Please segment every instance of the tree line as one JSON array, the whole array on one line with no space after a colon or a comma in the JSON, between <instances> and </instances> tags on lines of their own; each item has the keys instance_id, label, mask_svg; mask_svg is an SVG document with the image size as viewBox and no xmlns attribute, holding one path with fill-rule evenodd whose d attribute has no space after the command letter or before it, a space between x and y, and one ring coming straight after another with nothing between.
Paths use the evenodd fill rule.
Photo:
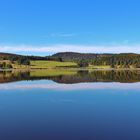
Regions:
<instances>
[{"instance_id":1,"label":"tree line","mask_svg":"<svg viewBox=\"0 0 140 140\"><path fill-rule=\"evenodd\" d=\"M118 67L123 68L129 68L131 66L138 68L140 68L140 55L128 54L117 54L119 55L115 55L107 57L100 57L90 61L88 62L91 63L93 65L109 65L113 68L120 66Z\"/></svg>"},{"instance_id":2,"label":"tree line","mask_svg":"<svg viewBox=\"0 0 140 140\"><path fill-rule=\"evenodd\" d=\"M130 68L132 66L138 68L140 68L140 54L127 53L126 55L125 53L119 54L88 54L76 53L68 52L66 53L58 53L54 55L55 57L57 56L61 58L63 62L64 61L70 61L75 62L77 63L79 67L87 67L89 65L94 65L98 66L102 65L104 66L109 65L113 68Z\"/></svg>"}]
</instances>

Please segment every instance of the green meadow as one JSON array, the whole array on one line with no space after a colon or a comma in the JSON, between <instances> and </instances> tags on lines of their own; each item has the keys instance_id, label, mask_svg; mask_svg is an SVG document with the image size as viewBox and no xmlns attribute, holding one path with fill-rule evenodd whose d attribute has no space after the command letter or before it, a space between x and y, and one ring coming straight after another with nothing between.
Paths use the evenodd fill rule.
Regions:
<instances>
[{"instance_id":1,"label":"green meadow","mask_svg":"<svg viewBox=\"0 0 140 140\"><path fill-rule=\"evenodd\" d=\"M30 67L32 69L52 69L62 67L77 67L77 64L73 62L65 62L51 61L41 60L43 61L36 60L38 61L31 61L30 64L31 62Z\"/></svg>"}]
</instances>

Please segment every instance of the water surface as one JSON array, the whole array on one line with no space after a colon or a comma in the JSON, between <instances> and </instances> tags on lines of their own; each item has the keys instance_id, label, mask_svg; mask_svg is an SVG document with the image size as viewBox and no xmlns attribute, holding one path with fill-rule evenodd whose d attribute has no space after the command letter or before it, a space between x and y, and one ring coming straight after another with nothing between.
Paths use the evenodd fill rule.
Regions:
<instances>
[{"instance_id":1,"label":"water surface","mask_svg":"<svg viewBox=\"0 0 140 140\"><path fill-rule=\"evenodd\" d=\"M45 139L53 140L94 140L139 140L140 136L139 132L140 126L140 71L93 71L65 72L61 73L55 72L50 73L42 71L22 72L14 72L12 71L8 72L0 72L0 140L47 140Z\"/></svg>"}]
</instances>

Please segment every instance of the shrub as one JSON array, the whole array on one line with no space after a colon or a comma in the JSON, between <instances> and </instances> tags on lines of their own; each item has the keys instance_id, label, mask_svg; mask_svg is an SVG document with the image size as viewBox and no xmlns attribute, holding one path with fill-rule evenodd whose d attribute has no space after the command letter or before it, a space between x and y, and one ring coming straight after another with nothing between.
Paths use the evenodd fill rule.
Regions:
<instances>
[{"instance_id":1,"label":"shrub","mask_svg":"<svg viewBox=\"0 0 140 140\"><path fill-rule=\"evenodd\" d=\"M78 62L78 66L81 67L88 67L89 65L89 63L87 61L83 60L82 60Z\"/></svg>"}]
</instances>

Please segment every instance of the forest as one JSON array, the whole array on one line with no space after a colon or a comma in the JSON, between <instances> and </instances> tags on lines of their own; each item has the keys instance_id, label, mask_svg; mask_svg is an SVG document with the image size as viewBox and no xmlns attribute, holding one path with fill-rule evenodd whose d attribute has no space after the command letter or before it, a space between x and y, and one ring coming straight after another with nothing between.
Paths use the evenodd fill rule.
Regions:
<instances>
[{"instance_id":1,"label":"forest","mask_svg":"<svg viewBox=\"0 0 140 140\"><path fill-rule=\"evenodd\" d=\"M58 53L52 56L59 57L60 57L62 61L71 61L76 62L80 65L78 66L88 66L89 64L92 65L98 65L96 66L102 65L104 66L109 65L113 68L129 68L131 67L140 68L140 54L127 53L117 54L91 54L79 53L68 52L64 53Z\"/></svg>"}]
</instances>

